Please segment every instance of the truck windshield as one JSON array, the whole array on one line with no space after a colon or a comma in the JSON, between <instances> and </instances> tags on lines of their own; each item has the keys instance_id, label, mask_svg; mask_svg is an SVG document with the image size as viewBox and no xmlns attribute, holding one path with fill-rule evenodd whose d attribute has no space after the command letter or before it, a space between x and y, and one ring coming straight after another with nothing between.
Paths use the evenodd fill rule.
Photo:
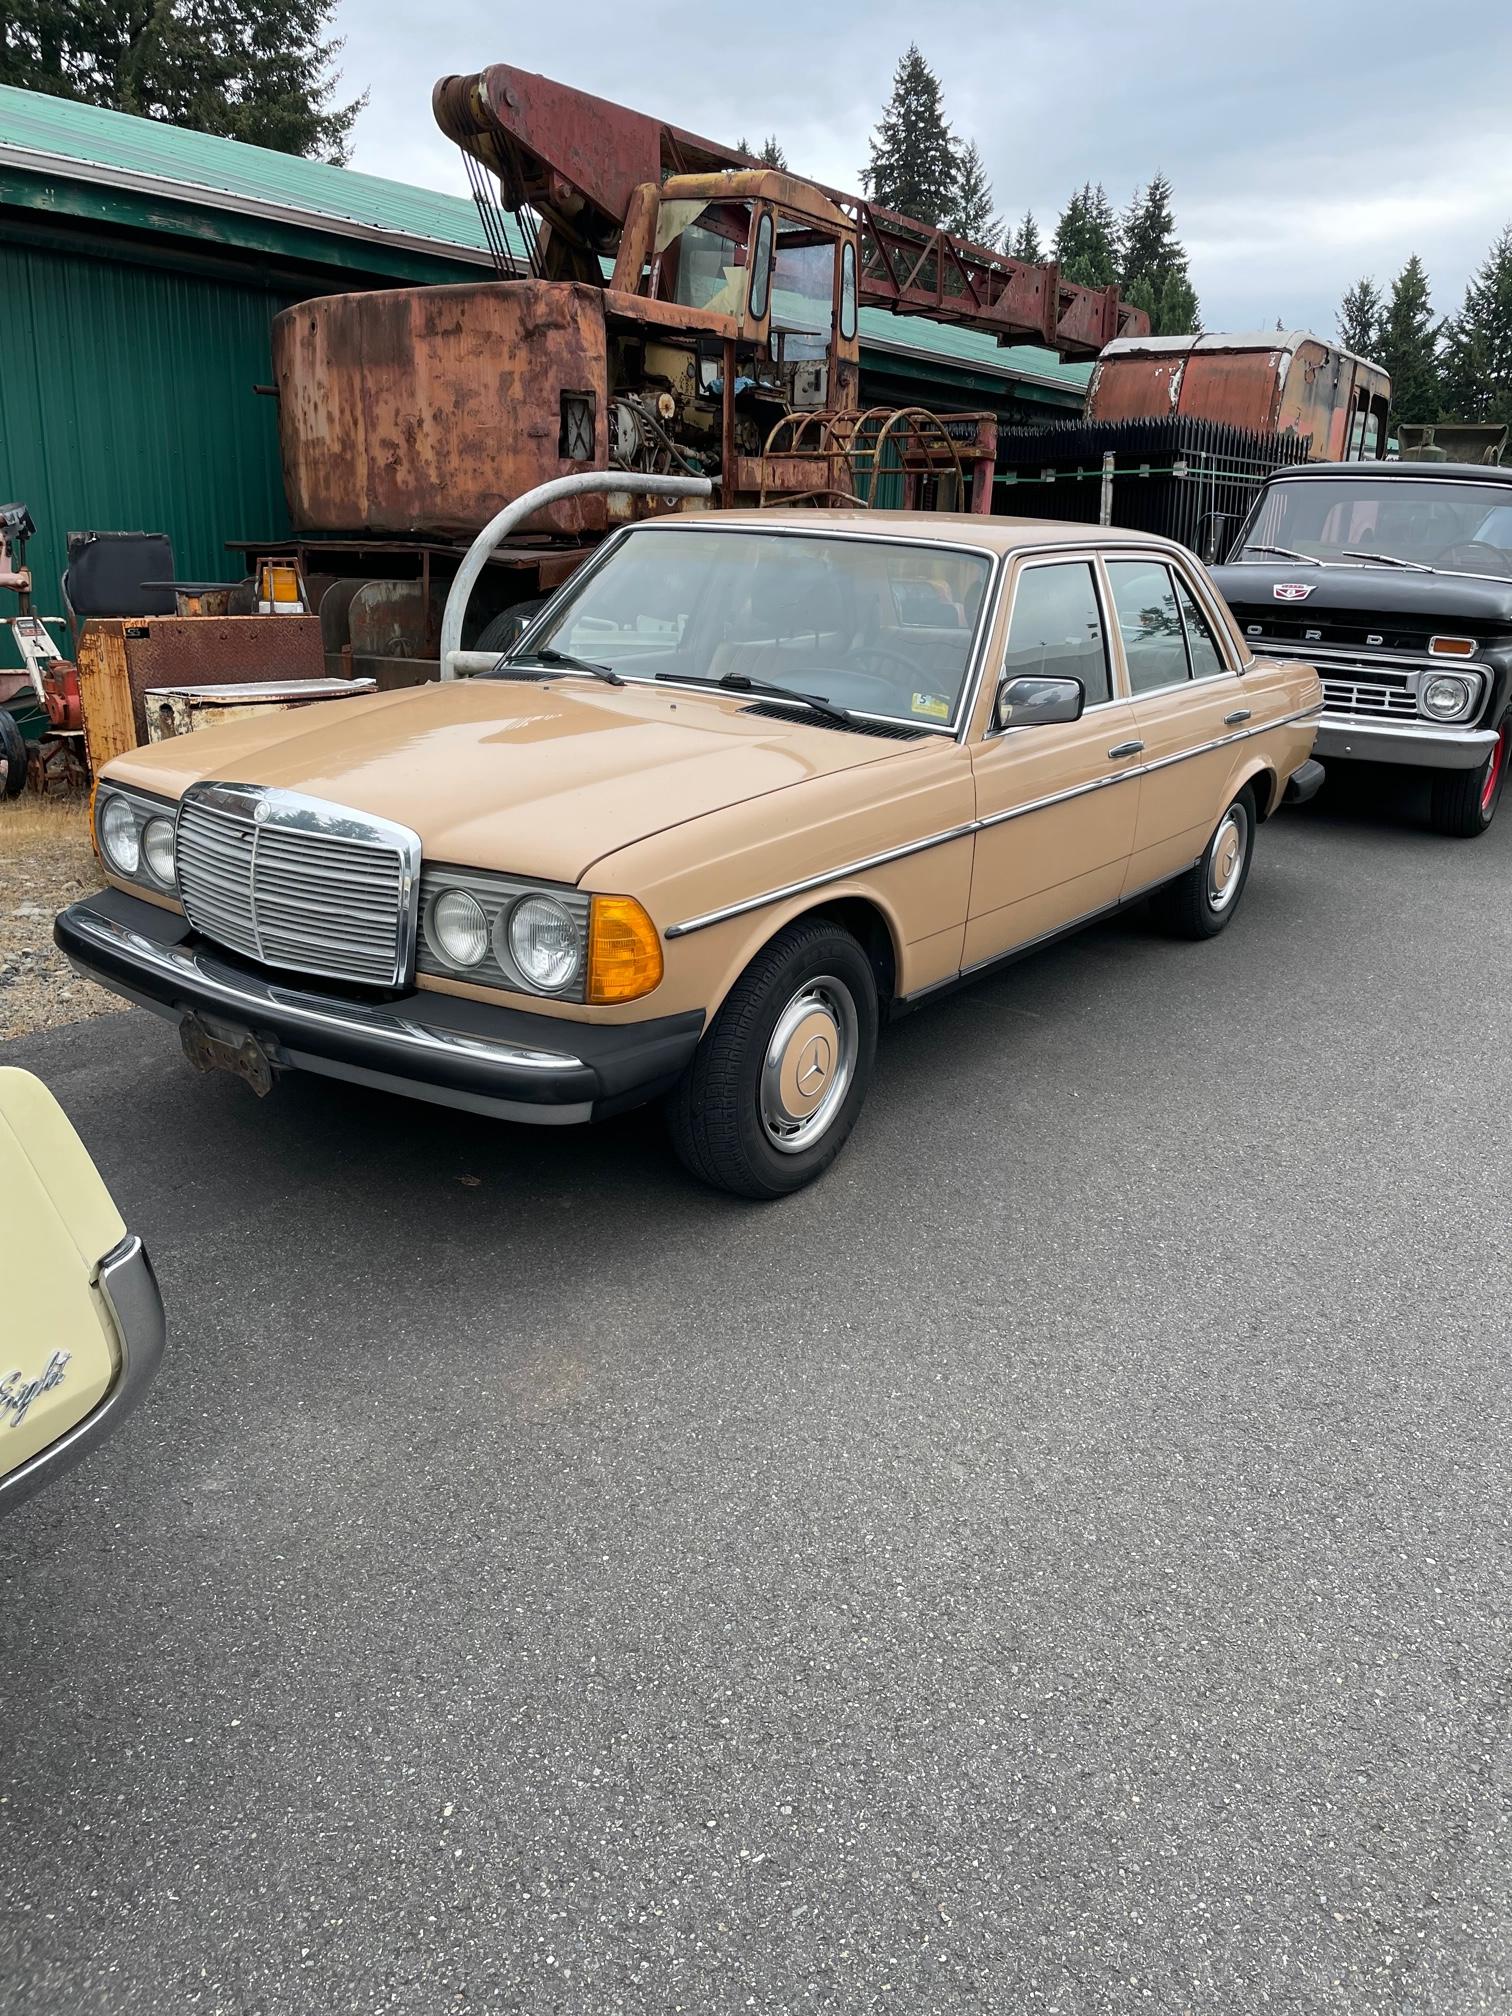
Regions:
<instances>
[{"instance_id":1,"label":"truck windshield","mask_svg":"<svg viewBox=\"0 0 1512 2016\"><path fill-rule=\"evenodd\" d=\"M987 554L929 543L759 530L662 527L634 529L567 591L545 624L511 655L527 662L553 650L609 668L623 679L767 684L820 697L852 713L946 729L957 724L991 565Z\"/></svg>"},{"instance_id":2,"label":"truck windshield","mask_svg":"<svg viewBox=\"0 0 1512 2016\"><path fill-rule=\"evenodd\" d=\"M1277 479L1263 493L1233 557L1268 562L1277 548L1340 564L1370 564L1349 557L1364 554L1444 571L1512 579L1512 491L1505 486L1424 476Z\"/></svg>"}]
</instances>

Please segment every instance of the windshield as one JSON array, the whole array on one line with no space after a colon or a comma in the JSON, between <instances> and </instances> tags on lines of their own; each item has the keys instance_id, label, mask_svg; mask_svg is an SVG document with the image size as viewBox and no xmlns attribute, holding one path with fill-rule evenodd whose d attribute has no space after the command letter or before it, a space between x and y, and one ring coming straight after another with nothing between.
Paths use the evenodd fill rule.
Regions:
<instances>
[{"instance_id":1,"label":"windshield","mask_svg":"<svg viewBox=\"0 0 1512 2016\"><path fill-rule=\"evenodd\" d=\"M773 685L818 696L850 711L926 726L954 726L963 694L975 629L991 570L987 555L927 544L766 531L661 527L633 530L571 588L546 623L510 656L525 663L545 649L559 651L611 669L625 679L683 678Z\"/></svg>"},{"instance_id":2,"label":"windshield","mask_svg":"<svg viewBox=\"0 0 1512 2016\"><path fill-rule=\"evenodd\" d=\"M1351 565L1348 555L1365 553L1431 568L1512 579L1512 494L1504 485L1399 476L1388 478L1311 478L1275 481L1264 491L1235 558L1265 561L1277 557L1268 548Z\"/></svg>"}]
</instances>

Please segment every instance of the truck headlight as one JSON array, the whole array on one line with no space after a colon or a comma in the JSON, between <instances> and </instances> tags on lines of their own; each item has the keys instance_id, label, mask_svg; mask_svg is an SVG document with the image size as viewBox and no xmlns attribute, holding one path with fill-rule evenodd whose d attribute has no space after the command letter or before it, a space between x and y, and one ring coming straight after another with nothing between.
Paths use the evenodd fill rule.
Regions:
<instances>
[{"instance_id":1,"label":"truck headlight","mask_svg":"<svg viewBox=\"0 0 1512 2016\"><path fill-rule=\"evenodd\" d=\"M463 969L474 967L483 960L489 949L488 919L479 903L466 891L453 888L440 894L430 908L425 928L433 950L448 964Z\"/></svg>"},{"instance_id":2,"label":"truck headlight","mask_svg":"<svg viewBox=\"0 0 1512 2016\"><path fill-rule=\"evenodd\" d=\"M508 911L507 955L528 983L544 992L557 993L569 986L578 974L583 958L583 936L577 921L563 905L551 897L536 895L523 898ZM497 947L503 963L505 947Z\"/></svg>"},{"instance_id":3,"label":"truck headlight","mask_svg":"<svg viewBox=\"0 0 1512 2016\"><path fill-rule=\"evenodd\" d=\"M97 833L102 851L109 866L124 879L137 879L140 873L141 853L140 825L136 811L124 796L112 793L97 811Z\"/></svg>"},{"instance_id":4,"label":"truck headlight","mask_svg":"<svg viewBox=\"0 0 1512 2016\"><path fill-rule=\"evenodd\" d=\"M169 817L156 816L147 820L140 833L140 853L151 876L166 889L171 890L175 887L176 871L174 822Z\"/></svg>"},{"instance_id":5,"label":"truck headlight","mask_svg":"<svg viewBox=\"0 0 1512 2016\"><path fill-rule=\"evenodd\" d=\"M1469 711L1477 688L1468 679L1451 675L1435 674L1423 681L1419 691L1419 706L1422 713L1436 721L1450 721L1461 717Z\"/></svg>"}]
</instances>

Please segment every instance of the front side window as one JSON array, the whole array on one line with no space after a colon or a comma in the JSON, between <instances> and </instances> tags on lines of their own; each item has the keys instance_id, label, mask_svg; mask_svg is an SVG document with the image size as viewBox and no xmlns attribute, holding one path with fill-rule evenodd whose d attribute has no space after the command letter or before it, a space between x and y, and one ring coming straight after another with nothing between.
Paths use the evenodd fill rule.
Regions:
<instances>
[{"instance_id":1,"label":"front side window","mask_svg":"<svg viewBox=\"0 0 1512 2016\"><path fill-rule=\"evenodd\" d=\"M824 360L828 355L834 327L834 279L836 248L833 239L792 219L779 220L772 288L771 328L783 332L783 361Z\"/></svg>"},{"instance_id":2,"label":"front side window","mask_svg":"<svg viewBox=\"0 0 1512 2016\"><path fill-rule=\"evenodd\" d=\"M1133 694L1149 693L1188 679L1188 661L1182 619L1170 570L1161 563L1146 560L1108 561L1107 566Z\"/></svg>"},{"instance_id":3,"label":"front side window","mask_svg":"<svg viewBox=\"0 0 1512 2016\"><path fill-rule=\"evenodd\" d=\"M1083 685L1086 707L1109 701L1111 692L1106 643L1093 570L1087 561L1025 566L1019 576L1015 591L1002 675L1005 680L1027 675L1075 678Z\"/></svg>"},{"instance_id":4,"label":"front side window","mask_svg":"<svg viewBox=\"0 0 1512 2016\"><path fill-rule=\"evenodd\" d=\"M726 531L669 525L634 529L567 590L553 617L509 658L526 665L544 649L606 665L625 679L656 679L744 688L762 683L818 696L851 711L933 727L952 727L958 719L991 564L986 555L934 544L747 530Z\"/></svg>"}]
</instances>

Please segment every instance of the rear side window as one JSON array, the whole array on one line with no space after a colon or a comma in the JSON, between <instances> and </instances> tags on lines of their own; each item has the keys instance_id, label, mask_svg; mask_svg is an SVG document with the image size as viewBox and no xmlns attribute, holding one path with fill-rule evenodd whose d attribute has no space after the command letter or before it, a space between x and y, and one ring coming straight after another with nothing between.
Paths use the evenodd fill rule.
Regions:
<instances>
[{"instance_id":1,"label":"rear side window","mask_svg":"<svg viewBox=\"0 0 1512 2016\"><path fill-rule=\"evenodd\" d=\"M1210 623L1196 603L1180 574L1176 576L1178 597L1186 633L1192 676L1196 679L1203 679L1223 673L1229 669Z\"/></svg>"},{"instance_id":2,"label":"rear side window","mask_svg":"<svg viewBox=\"0 0 1512 2016\"><path fill-rule=\"evenodd\" d=\"M1184 630L1170 569L1156 561L1108 561L1107 566L1133 694L1149 693L1187 680L1189 672Z\"/></svg>"},{"instance_id":3,"label":"rear side window","mask_svg":"<svg viewBox=\"0 0 1512 2016\"><path fill-rule=\"evenodd\" d=\"M1002 676L1009 678L1031 675L1076 678L1082 682L1088 707L1109 700L1111 693L1106 641L1092 567L1085 561L1026 566L1020 574L1015 592Z\"/></svg>"}]
</instances>

